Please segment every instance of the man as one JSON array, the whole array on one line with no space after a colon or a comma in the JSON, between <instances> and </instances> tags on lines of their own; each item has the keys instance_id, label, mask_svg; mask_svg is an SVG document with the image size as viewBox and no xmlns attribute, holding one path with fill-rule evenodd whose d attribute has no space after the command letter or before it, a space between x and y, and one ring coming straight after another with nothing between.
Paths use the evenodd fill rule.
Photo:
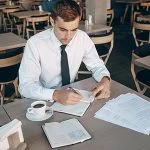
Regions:
<instances>
[{"instance_id":1,"label":"man","mask_svg":"<svg viewBox=\"0 0 150 150\"><path fill-rule=\"evenodd\" d=\"M107 98L110 96L110 80L109 73L105 66L103 62L99 57L95 48L94 44L85 32L78 30L78 28L81 16L81 12L79 7L77 3L71 0L61 0L56 3L52 11L50 21L53 28L42 32L37 34L29 39L26 45L23 58L20 66L19 73L19 78L20 82L19 86L19 90L22 96L29 98L35 99L52 101L54 100L63 104L75 104L79 102L82 97L78 94L77 94L71 90L66 89L62 89L58 90L57 88L63 85L64 80L63 69L69 68L69 73L66 75L69 79L69 83L74 82L77 73L81 63L83 61L88 69L92 71L93 76L98 83L93 87L93 94L96 99ZM68 62L69 66L61 67L63 60L62 56L62 52L66 52ZM62 47L65 47L65 51L63 51Z\"/></svg>"}]
</instances>

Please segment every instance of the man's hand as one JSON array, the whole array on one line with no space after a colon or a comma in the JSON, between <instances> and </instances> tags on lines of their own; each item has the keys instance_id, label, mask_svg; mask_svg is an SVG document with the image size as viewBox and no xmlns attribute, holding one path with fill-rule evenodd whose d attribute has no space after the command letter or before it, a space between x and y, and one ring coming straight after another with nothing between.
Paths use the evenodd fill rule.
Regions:
<instances>
[{"instance_id":1,"label":"man's hand","mask_svg":"<svg viewBox=\"0 0 150 150\"><path fill-rule=\"evenodd\" d=\"M93 96L95 96L95 99L99 99L106 98L110 97L110 79L107 77L103 77L101 81L94 86L92 90L93 92Z\"/></svg>"},{"instance_id":2,"label":"man's hand","mask_svg":"<svg viewBox=\"0 0 150 150\"><path fill-rule=\"evenodd\" d=\"M53 94L53 99L56 101L65 105L70 104L75 104L79 102L82 98L82 96L78 94L73 92L72 90L66 89L61 89L59 90L55 90Z\"/></svg>"}]
</instances>

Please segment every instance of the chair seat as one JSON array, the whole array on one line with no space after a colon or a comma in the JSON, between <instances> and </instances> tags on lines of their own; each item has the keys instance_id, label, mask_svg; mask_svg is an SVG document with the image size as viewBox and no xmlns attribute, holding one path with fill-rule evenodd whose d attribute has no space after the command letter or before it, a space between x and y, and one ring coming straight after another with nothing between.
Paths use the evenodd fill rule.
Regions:
<instances>
[{"instance_id":1,"label":"chair seat","mask_svg":"<svg viewBox=\"0 0 150 150\"><path fill-rule=\"evenodd\" d=\"M144 41L148 41L149 39L149 32L148 31L144 31L142 32L137 34L136 37L138 40Z\"/></svg>"},{"instance_id":2,"label":"chair seat","mask_svg":"<svg viewBox=\"0 0 150 150\"><path fill-rule=\"evenodd\" d=\"M144 45L137 47L134 51L134 53L140 57L144 57L150 55L150 44L144 44Z\"/></svg>"},{"instance_id":3,"label":"chair seat","mask_svg":"<svg viewBox=\"0 0 150 150\"><path fill-rule=\"evenodd\" d=\"M139 71L136 75L137 80L149 86L150 86L150 70L144 69L146 70Z\"/></svg>"},{"instance_id":4,"label":"chair seat","mask_svg":"<svg viewBox=\"0 0 150 150\"><path fill-rule=\"evenodd\" d=\"M20 64L18 64L10 67L0 68L0 83L7 82L9 82L15 80L18 75L18 72Z\"/></svg>"}]
</instances>

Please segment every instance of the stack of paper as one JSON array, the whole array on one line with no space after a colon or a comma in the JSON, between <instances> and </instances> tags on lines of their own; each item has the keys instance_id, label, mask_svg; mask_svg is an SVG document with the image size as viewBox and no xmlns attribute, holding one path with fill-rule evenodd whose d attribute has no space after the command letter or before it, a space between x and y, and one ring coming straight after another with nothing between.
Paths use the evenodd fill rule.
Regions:
<instances>
[{"instance_id":1,"label":"stack of paper","mask_svg":"<svg viewBox=\"0 0 150 150\"><path fill-rule=\"evenodd\" d=\"M95 117L121 126L143 133L149 135L150 133L150 102L147 101L140 97L135 94L127 93L128 94L123 94L118 97L107 102L100 110L95 113Z\"/></svg>"}]
</instances>

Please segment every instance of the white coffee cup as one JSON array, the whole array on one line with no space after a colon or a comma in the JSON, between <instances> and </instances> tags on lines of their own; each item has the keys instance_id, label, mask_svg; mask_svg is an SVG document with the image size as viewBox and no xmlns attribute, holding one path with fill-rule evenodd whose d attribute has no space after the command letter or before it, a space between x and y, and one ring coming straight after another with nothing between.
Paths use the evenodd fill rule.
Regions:
<instances>
[{"instance_id":1,"label":"white coffee cup","mask_svg":"<svg viewBox=\"0 0 150 150\"><path fill-rule=\"evenodd\" d=\"M41 5L38 6L40 12L41 11L42 13L43 10Z\"/></svg>"},{"instance_id":2,"label":"white coffee cup","mask_svg":"<svg viewBox=\"0 0 150 150\"><path fill-rule=\"evenodd\" d=\"M39 117L39 118L45 115L47 109L46 102L44 101L36 101L32 103L30 108L27 109L27 111L29 114L33 114L35 116Z\"/></svg>"}]
</instances>

